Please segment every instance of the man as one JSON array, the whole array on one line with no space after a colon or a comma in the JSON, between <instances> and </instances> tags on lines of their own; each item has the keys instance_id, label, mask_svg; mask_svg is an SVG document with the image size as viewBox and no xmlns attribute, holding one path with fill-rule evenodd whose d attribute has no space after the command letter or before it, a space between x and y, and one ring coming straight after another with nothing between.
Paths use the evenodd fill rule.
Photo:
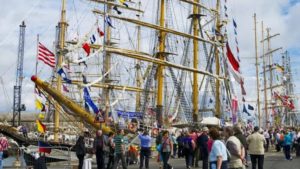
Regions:
<instances>
[{"instance_id":1,"label":"man","mask_svg":"<svg viewBox=\"0 0 300 169\"><path fill-rule=\"evenodd\" d=\"M94 140L93 146L93 150L96 155L97 169L104 169L104 159L105 155L104 150L105 142L104 137L102 133L102 130L98 130L96 134L96 136Z\"/></svg>"},{"instance_id":2,"label":"man","mask_svg":"<svg viewBox=\"0 0 300 169\"><path fill-rule=\"evenodd\" d=\"M239 140L234 134L232 127L226 127L224 133L226 141L226 146L231 155L231 157L229 163L229 169L243 169L244 165L243 167L244 152L244 148L240 141Z\"/></svg>"},{"instance_id":3,"label":"man","mask_svg":"<svg viewBox=\"0 0 300 169\"><path fill-rule=\"evenodd\" d=\"M177 153L177 149L178 143L176 139L175 133L173 133L172 132L171 137L173 144L173 155L170 156L173 158L175 158Z\"/></svg>"},{"instance_id":4,"label":"man","mask_svg":"<svg viewBox=\"0 0 300 169\"><path fill-rule=\"evenodd\" d=\"M184 157L183 156L183 151L182 153L183 149L183 140L184 136L182 132L181 132L177 138L176 141L177 141L178 149L178 158Z\"/></svg>"},{"instance_id":5,"label":"man","mask_svg":"<svg viewBox=\"0 0 300 169\"><path fill-rule=\"evenodd\" d=\"M208 153L209 155L208 149L208 145L207 143L209 139L208 134L209 129L206 127L205 126L202 130L202 134L197 138L197 143L200 154L201 153L200 157L201 156L203 162L202 167L204 169L208 169Z\"/></svg>"},{"instance_id":6,"label":"man","mask_svg":"<svg viewBox=\"0 0 300 169\"><path fill-rule=\"evenodd\" d=\"M259 133L259 127L257 126L255 127L254 128L254 133L249 136L248 136L247 140L250 157L251 157L252 169L256 169L256 164L258 164L258 169L263 169L264 157L264 145L266 142L264 136Z\"/></svg>"},{"instance_id":7,"label":"man","mask_svg":"<svg viewBox=\"0 0 300 169\"><path fill-rule=\"evenodd\" d=\"M141 135L139 135L140 143L141 141L140 148L141 146L140 155L140 167L138 168L142 169L143 168L144 160L145 158L145 165L146 169L149 169L149 158L151 154L151 142L152 138L149 135L147 131L143 131L145 132Z\"/></svg>"},{"instance_id":8,"label":"man","mask_svg":"<svg viewBox=\"0 0 300 169\"><path fill-rule=\"evenodd\" d=\"M265 150L267 152L268 152L270 141L270 136L268 130L265 130L264 133L264 137L266 141Z\"/></svg>"},{"instance_id":9,"label":"man","mask_svg":"<svg viewBox=\"0 0 300 169\"><path fill-rule=\"evenodd\" d=\"M183 152L185 157L186 167L188 169L190 169L192 165L193 152L194 152L196 145L195 147L195 143L191 137L188 133L186 133L184 138L183 141Z\"/></svg>"},{"instance_id":10,"label":"man","mask_svg":"<svg viewBox=\"0 0 300 169\"><path fill-rule=\"evenodd\" d=\"M7 151L8 146L9 146L7 138L5 137L1 134L0 135L0 169L4 168L3 167L3 153L6 149Z\"/></svg>"},{"instance_id":11,"label":"man","mask_svg":"<svg viewBox=\"0 0 300 169\"><path fill-rule=\"evenodd\" d=\"M127 169L125 158L125 152L124 135L124 130L120 129L119 129L115 138L114 137L115 149L115 158L114 163L115 161L113 169L117 169L117 168L119 161L120 160L121 160L123 169Z\"/></svg>"}]
</instances>

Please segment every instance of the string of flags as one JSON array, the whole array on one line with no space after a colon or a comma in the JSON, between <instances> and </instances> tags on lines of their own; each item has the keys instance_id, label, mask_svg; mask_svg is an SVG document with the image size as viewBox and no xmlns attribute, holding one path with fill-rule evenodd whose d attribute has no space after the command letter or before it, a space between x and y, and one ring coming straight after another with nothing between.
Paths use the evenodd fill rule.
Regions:
<instances>
[{"instance_id":1,"label":"string of flags","mask_svg":"<svg viewBox=\"0 0 300 169\"><path fill-rule=\"evenodd\" d=\"M92 100L88 91L87 87L86 86L83 90L84 94L85 105L86 109L89 109L88 105L89 106L90 106L96 115L97 114L99 113L99 109L98 108Z\"/></svg>"},{"instance_id":2,"label":"string of flags","mask_svg":"<svg viewBox=\"0 0 300 169\"><path fill-rule=\"evenodd\" d=\"M72 82L72 80L67 77L67 75L63 69L64 68L60 68L57 72L62 78L66 83L71 84Z\"/></svg>"},{"instance_id":3,"label":"string of flags","mask_svg":"<svg viewBox=\"0 0 300 169\"><path fill-rule=\"evenodd\" d=\"M120 3L128 8L129 6L126 2L125 0L119 0Z\"/></svg>"}]
</instances>

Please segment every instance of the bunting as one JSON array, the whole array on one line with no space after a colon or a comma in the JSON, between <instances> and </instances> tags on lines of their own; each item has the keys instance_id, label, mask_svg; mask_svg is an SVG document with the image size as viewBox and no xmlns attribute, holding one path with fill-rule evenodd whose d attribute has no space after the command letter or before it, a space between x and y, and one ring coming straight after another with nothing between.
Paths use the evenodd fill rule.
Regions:
<instances>
[{"instance_id":1,"label":"bunting","mask_svg":"<svg viewBox=\"0 0 300 169\"><path fill-rule=\"evenodd\" d=\"M245 104L243 106L243 113L245 113L249 116L251 116L251 115L247 110Z\"/></svg>"},{"instance_id":2,"label":"bunting","mask_svg":"<svg viewBox=\"0 0 300 169\"><path fill-rule=\"evenodd\" d=\"M36 123L38 132L43 133L45 133L46 129L46 127L40 120L36 120Z\"/></svg>"},{"instance_id":3,"label":"bunting","mask_svg":"<svg viewBox=\"0 0 300 169\"><path fill-rule=\"evenodd\" d=\"M117 6L114 6L113 9L114 10L116 11L118 15L121 15L122 13L118 8Z\"/></svg>"},{"instance_id":4,"label":"bunting","mask_svg":"<svg viewBox=\"0 0 300 169\"><path fill-rule=\"evenodd\" d=\"M112 24L111 18L107 15L106 14L105 21L110 27L111 27L115 29L115 28Z\"/></svg>"},{"instance_id":5,"label":"bunting","mask_svg":"<svg viewBox=\"0 0 300 169\"><path fill-rule=\"evenodd\" d=\"M60 68L57 72L63 79L66 83L71 84L72 83L72 79L71 81L68 77L67 79L67 75L63 69L64 68Z\"/></svg>"},{"instance_id":6,"label":"bunting","mask_svg":"<svg viewBox=\"0 0 300 169\"><path fill-rule=\"evenodd\" d=\"M92 100L89 93L87 88L85 86L83 90L84 92L84 99L86 104L92 108L95 114L98 114L99 112L99 110L95 104Z\"/></svg>"},{"instance_id":7,"label":"bunting","mask_svg":"<svg viewBox=\"0 0 300 169\"><path fill-rule=\"evenodd\" d=\"M90 37L90 43L93 44L96 42L96 38L94 34Z\"/></svg>"},{"instance_id":8,"label":"bunting","mask_svg":"<svg viewBox=\"0 0 300 169\"><path fill-rule=\"evenodd\" d=\"M126 2L125 0L119 0L119 2L128 8L129 6Z\"/></svg>"},{"instance_id":9,"label":"bunting","mask_svg":"<svg viewBox=\"0 0 300 169\"><path fill-rule=\"evenodd\" d=\"M84 43L83 42L82 47L86 53L88 57L90 54L90 45L88 43Z\"/></svg>"},{"instance_id":10,"label":"bunting","mask_svg":"<svg viewBox=\"0 0 300 169\"><path fill-rule=\"evenodd\" d=\"M98 34L100 37L104 36L104 33L98 26L97 30Z\"/></svg>"}]
</instances>

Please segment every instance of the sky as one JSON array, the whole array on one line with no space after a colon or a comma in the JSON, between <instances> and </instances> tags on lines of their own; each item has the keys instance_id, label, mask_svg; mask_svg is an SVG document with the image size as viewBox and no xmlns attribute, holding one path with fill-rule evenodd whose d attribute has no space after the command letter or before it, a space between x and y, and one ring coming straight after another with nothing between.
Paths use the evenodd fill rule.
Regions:
<instances>
[{"instance_id":1,"label":"sky","mask_svg":"<svg viewBox=\"0 0 300 169\"><path fill-rule=\"evenodd\" d=\"M55 34L55 27L60 18L60 12L61 4L60 0L43 1L41 0L10 0L0 6L0 39L1 62L0 63L0 78L4 81L0 85L0 112L11 112L13 100L13 87L15 83L17 54L18 50L18 42L19 26L24 19L26 26L26 36L24 62L24 73L22 101L30 112L34 111L34 105L33 84L29 78L33 75L35 71L36 44L37 34L40 34L40 41L52 48ZM253 14L256 12L259 41L261 38L261 22L263 20L265 27L271 27L271 34L281 33L280 35L272 40L271 45L272 48L283 47L284 50L277 52L274 56L274 60L281 57L280 53L286 50L290 52L292 63L293 78L295 85L295 93L300 95L299 87L300 83L300 67L297 66L300 64L300 30L300 24L298 21L300 14L300 0L227 0L228 12L230 18L234 18L239 28L237 28L241 61L241 70L244 76L247 93L246 99L253 102L256 97L256 88L255 84L254 45L254 37ZM82 25L86 24L93 16L88 14L96 5L84 0L68 0L67 9L73 13L67 13L67 18L70 28L74 28L79 32L83 32L87 28L80 28L75 24L79 23ZM46 67L41 70L43 72L48 72L52 70ZM260 45L259 46L259 56L262 53Z\"/></svg>"}]
</instances>

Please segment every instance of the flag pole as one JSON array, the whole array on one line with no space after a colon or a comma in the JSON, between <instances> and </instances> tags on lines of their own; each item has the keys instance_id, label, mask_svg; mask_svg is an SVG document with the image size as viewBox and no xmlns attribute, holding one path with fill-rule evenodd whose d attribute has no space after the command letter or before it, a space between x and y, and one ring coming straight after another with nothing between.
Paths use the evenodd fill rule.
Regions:
<instances>
[{"instance_id":1,"label":"flag pole","mask_svg":"<svg viewBox=\"0 0 300 169\"><path fill-rule=\"evenodd\" d=\"M38 58L39 44L39 34L37 34L37 47L36 60L35 74L37 76L38 62Z\"/></svg>"}]
</instances>

